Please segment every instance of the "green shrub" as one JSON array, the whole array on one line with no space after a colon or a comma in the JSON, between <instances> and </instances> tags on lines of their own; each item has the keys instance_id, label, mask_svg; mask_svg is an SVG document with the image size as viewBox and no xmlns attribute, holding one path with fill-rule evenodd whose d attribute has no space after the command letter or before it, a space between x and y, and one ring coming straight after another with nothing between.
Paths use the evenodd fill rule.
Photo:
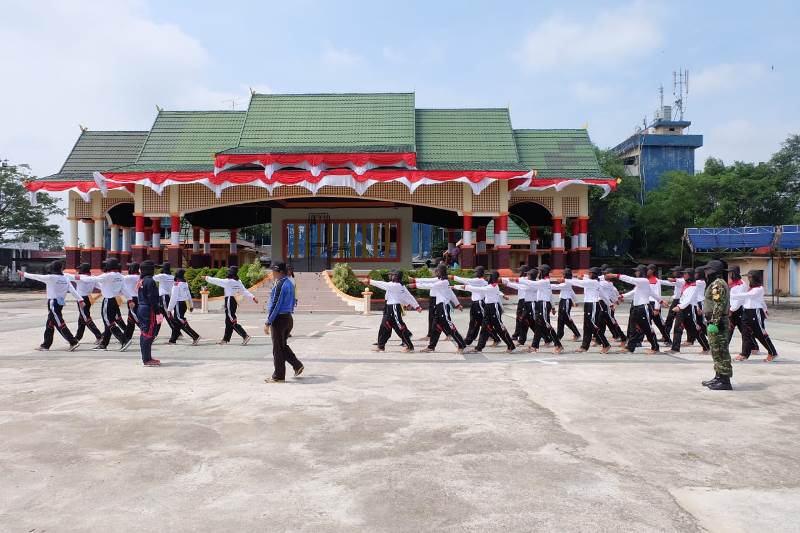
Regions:
<instances>
[{"instance_id":1,"label":"green shrub","mask_svg":"<svg viewBox=\"0 0 800 533\"><path fill-rule=\"evenodd\" d=\"M333 268L332 279L335 286L341 291L349 295L359 297L364 290L365 286L355 275L351 267L346 263L339 263Z\"/></svg>"}]
</instances>

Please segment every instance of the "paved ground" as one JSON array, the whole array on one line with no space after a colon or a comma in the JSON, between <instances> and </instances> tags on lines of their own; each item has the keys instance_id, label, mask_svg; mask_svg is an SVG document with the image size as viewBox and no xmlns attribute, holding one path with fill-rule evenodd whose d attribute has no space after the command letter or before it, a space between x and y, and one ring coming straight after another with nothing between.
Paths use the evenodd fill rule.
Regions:
<instances>
[{"instance_id":1,"label":"paved ground","mask_svg":"<svg viewBox=\"0 0 800 533\"><path fill-rule=\"evenodd\" d=\"M370 353L379 317L299 315L293 345L308 369L302 379L269 386L261 380L271 372L269 339L261 337L248 347L212 345L222 330L222 315L190 315L192 324L209 340L202 347L157 345L163 368L142 368L136 352L33 352L41 337L42 308L37 300L0 300L0 531L71 531L699 531L800 531L800 350L797 312L773 311L769 326L782 357L769 366L757 360L735 364L735 392L710 392L698 384L712 373L710 360L691 350L681 356L505 354L495 348L484 354L459 356L447 341L437 354ZM252 313L241 320L253 334L259 331L261 316ZM424 315L410 314L409 323L417 337L423 332ZM456 314L459 327L465 329L466 313Z\"/></svg>"}]
</instances>

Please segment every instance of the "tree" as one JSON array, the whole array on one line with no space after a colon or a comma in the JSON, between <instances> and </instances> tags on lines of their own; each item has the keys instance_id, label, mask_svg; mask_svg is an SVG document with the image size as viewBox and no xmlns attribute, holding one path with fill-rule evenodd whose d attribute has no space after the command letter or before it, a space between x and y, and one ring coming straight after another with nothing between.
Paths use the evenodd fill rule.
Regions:
<instances>
[{"instance_id":1,"label":"tree","mask_svg":"<svg viewBox=\"0 0 800 533\"><path fill-rule=\"evenodd\" d=\"M614 152L610 150L602 150L595 148L602 174L608 176L620 179L616 191L601 200L602 193L599 189L591 188L589 197L591 228L589 233L590 245L597 254L608 253L609 248L622 245L631 241L633 236L632 228L641 207L640 202L640 186L636 179L625 177L624 165Z\"/></svg>"},{"instance_id":2,"label":"tree","mask_svg":"<svg viewBox=\"0 0 800 533\"><path fill-rule=\"evenodd\" d=\"M48 223L48 217L52 215L63 215L65 211L57 206L57 200L44 193L37 193L37 205L31 205L28 196L28 192L24 185L26 177L19 172L16 166L1 162L0 167L0 242L19 241L37 241L46 243L48 247L57 248L63 247L63 243L58 225Z\"/></svg>"}]
</instances>

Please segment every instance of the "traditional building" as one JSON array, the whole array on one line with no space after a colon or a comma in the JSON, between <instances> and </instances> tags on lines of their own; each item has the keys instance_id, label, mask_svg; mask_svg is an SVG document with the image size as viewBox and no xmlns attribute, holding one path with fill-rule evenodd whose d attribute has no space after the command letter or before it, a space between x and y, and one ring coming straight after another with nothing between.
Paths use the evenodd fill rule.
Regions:
<instances>
[{"instance_id":1,"label":"traditional building","mask_svg":"<svg viewBox=\"0 0 800 533\"><path fill-rule=\"evenodd\" d=\"M83 131L59 173L28 183L30 191L69 191L68 216L70 227L66 248L68 269L84 259L97 268L105 256L119 257L123 262L147 258L182 263L181 218L192 226L190 265L210 264L210 231L230 231L230 263L238 262L236 239L239 228L272 222L272 259L290 261L297 270L322 270L337 262L349 262L354 268L409 267L412 255L411 222L421 222L451 229L460 242L461 265L509 268L514 252L536 263L543 258L558 270L568 264L576 268L588 268L588 187L597 186L610 193L616 180L602 176L586 130L513 129L508 109L417 109L413 92L373 94L253 94L247 111L159 111L150 131ZM509 212L518 216L531 227L528 249L513 252L507 236ZM165 248L160 239L162 217L169 217L170 241ZM79 224L85 225L84 247L79 247ZM546 247L539 235L551 235Z\"/></svg>"}]
</instances>

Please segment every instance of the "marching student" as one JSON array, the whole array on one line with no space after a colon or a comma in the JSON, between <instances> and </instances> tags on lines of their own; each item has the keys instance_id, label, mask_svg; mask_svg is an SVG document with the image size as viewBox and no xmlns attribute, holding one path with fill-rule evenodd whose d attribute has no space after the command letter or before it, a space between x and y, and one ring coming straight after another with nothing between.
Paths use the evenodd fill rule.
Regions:
<instances>
[{"instance_id":1,"label":"marching student","mask_svg":"<svg viewBox=\"0 0 800 533\"><path fill-rule=\"evenodd\" d=\"M470 319L467 334L464 340L466 345L469 346L478 338L480 330L485 321L485 306L484 295L480 292L471 292ZM450 278L460 284L474 286L485 286L489 284L485 279L485 267L479 265L474 270L475 278L466 278L458 276L450 276ZM500 342L500 338L495 331L490 333L494 341L495 345Z\"/></svg>"},{"instance_id":2,"label":"marching student","mask_svg":"<svg viewBox=\"0 0 800 533\"><path fill-rule=\"evenodd\" d=\"M204 279L210 284L223 287L224 291L225 319L225 328L223 339L217 344L228 344L234 331L243 338L242 345L247 345L251 338L237 320L236 314L236 310L238 306L235 296L241 294L251 299L253 302L258 303L258 299L246 289L238 278L238 267L232 266L228 268L227 279L223 279L205 275ZM286 272L282 272L283 276L279 279L286 279ZM292 293L294 293L293 286L292 284Z\"/></svg>"},{"instance_id":3,"label":"marching student","mask_svg":"<svg viewBox=\"0 0 800 533\"><path fill-rule=\"evenodd\" d=\"M122 318L117 301L117 297L121 296L128 301L132 298L132 294L124 284L124 277L120 272L120 265L118 259L112 258L103 262L104 272L97 276L87 276L75 275L76 280L95 281L100 289L103 299L101 306L101 314L104 325L104 329L101 340L94 349L99 350L106 350L112 335L121 343L120 351L126 351L132 340L126 337L124 333L126 326Z\"/></svg>"},{"instance_id":4,"label":"marching student","mask_svg":"<svg viewBox=\"0 0 800 533\"><path fill-rule=\"evenodd\" d=\"M673 287L673 294L668 313L664 323L665 329L669 332L673 331L677 314L674 309L679 303L681 293L685 284L682 272L683 268L680 266L675 266L670 271L672 275L669 279Z\"/></svg>"},{"instance_id":5,"label":"marching student","mask_svg":"<svg viewBox=\"0 0 800 533\"><path fill-rule=\"evenodd\" d=\"M128 263L128 274L124 276L124 283L129 293L133 295L129 303L127 321L125 331L125 338L132 339L137 323L138 290L137 286L140 279L139 263L135 262ZM129 306L132 301L133 307Z\"/></svg>"},{"instance_id":6,"label":"marching student","mask_svg":"<svg viewBox=\"0 0 800 533\"><path fill-rule=\"evenodd\" d=\"M103 335L92 319L90 311L91 307L91 301L90 296L96 287L96 283L92 281L82 280L76 280L74 275L70 274L65 274L70 280L74 281L76 291L80 297L84 305L78 305L79 316L78 325L75 335L75 339L79 342L82 338L86 327L95 335L95 343L99 342ZM90 265L87 263L81 263L78 268L77 273L80 275L91 275Z\"/></svg>"},{"instance_id":7,"label":"marching student","mask_svg":"<svg viewBox=\"0 0 800 533\"><path fill-rule=\"evenodd\" d=\"M550 314L552 311L552 284L549 276L550 268L548 265L542 265L539 269L539 276L537 280L528 279L519 281L528 286L529 290L535 290L535 295L533 305L534 335L532 343L528 351L533 352L537 352L542 338L547 344L554 343L554 353L558 354L563 351L563 346L558 338L550 322Z\"/></svg>"},{"instance_id":8,"label":"marching student","mask_svg":"<svg viewBox=\"0 0 800 533\"><path fill-rule=\"evenodd\" d=\"M35 350L40 351L48 351L52 345L54 334L54 329L58 329L63 338L69 343L68 351L74 351L79 345L78 340L74 337L63 319L62 310L65 303L65 298L67 291L74 296L80 308L84 305L83 300L72 285L69 278L62 273L62 263L54 260L48 267L49 273L42 275L19 271L20 277L24 279L32 279L45 284L46 288L48 315L45 327L43 342Z\"/></svg>"},{"instance_id":9,"label":"marching student","mask_svg":"<svg viewBox=\"0 0 800 533\"><path fill-rule=\"evenodd\" d=\"M747 273L749 288L745 293L736 296L736 300L743 300L743 320L748 333L745 346L742 350L742 357L737 360L744 360L748 358L753 349L753 339L757 340L764 346L768 353L765 362L770 362L779 356L765 326L765 318L766 314L763 310L763 304L764 291L761 271L752 270Z\"/></svg>"},{"instance_id":10,"label":"marching student","mask_svg":"<svg viewBox=\"0 0 800 533\"><path fill-rule=\"evenodd\" d=\"M271 377L264 379L268 383L281 383L285 381L286 363L291 364L296 378L304 372L304 366L287 343L293 327L293 319L292 315L296 304L295 286L288 274L288 266L282 262L277 262L272 265L273 278L274 282L267 305L267 316L264 326L265 335L272 335L274 371Z\"/></svg>"},{"instance_id":11,"label":"marching student","mask_svg":"<svg viewBox=\"0 0 800 533\"><path fill-rule=\"evenodd\" d=\"M180 326L169 318L167 311L169 304L171 291L174 284L174 277L171 271L171 264L168 262L164 262L161 267L161 273L153 275L153 279L158 283L159 293L159 312L170 327L171 331L171 336L180 335ZM155 336L160 333L161 321L156 325Z\"/></svg>"},{"instance_id":12,"label":"marching student","mask_svg":"<svg viewBox=\"0 0 800 533\"><path fill-rule=\"evenodd\" d=\"M628 338L626 350L632 354L638 345L646 337L652 347L645 353L652 354L659 352L659 345L650 324L650 312L649 301L651 296L657 296L659 305L667 305L654 290L646 276L647 268L638 268L637 272L638 276L634 277L622 274L606 274L606 278L618 279L623 282L634 286L631 316L633 323L633 328Z\"/></svg>"},{"instance_id":13,"label":"marching student","mask_svg":"<svg viewBox=\"0 0 800 533\"><path fill-rule=\"evenodd\" d=\"M622 297L614 284L603 277L599 277L601 299L598 302L602 310L602 322L600 328L605 335L606 327L610 331L614 340L621 343L624 347L627 341L627 337L616 320L614 312L616 305ZM612 274L615 272L610 268L603 269L603 274Z\"/></svg>"},{"instance_id":14,"label":"marching student","mask_svg":"<svg viewBox=\"0 0 800 533\"><path fill-rule=\"evenodd\" d=\"M434 352L442 332L457 344L457 353L463 354L466 345L451 318L450 309L451 304L458 310L464 309L450 287L446 266L440 265L436 270L437 278L433 281L427 281L431 279L416 280L407 287L426 289L430 291L430 296L436 298L435 319L435 324L427 347L421 351L427 353Z\"/></svg>"},{"instance_id":15,"label":"marching student","mask_svg":"<svg viewBox=\"0 0 800 533\"><path fill-rule=\"evenodd\" d=\"M159 309L160 302L157 284L153 279L155 264L149 260L145 260L139 265L140 275L140 280L137 284L137 304L135 310L140 331L140 350L144 366L152 367L159 366L161 361L152 357L152 346L155 335L155 329L160 316ZM128 304L131 310L134 306L132 299Z\"/></svg>"},{"instance_id":16,"label":"marching student","mask_svg":"<svg viewBox=\"0 0 800 533\"><path fill-rule=\"evenodd\" d=\"M700 326L697 311L697 293L699 289L696 283L694 269L688 268L683 271L684 281L678 304L673 309L676 314L675 323L672 339L672 344L671 349L668 353L674 354L680 352L682 334L685 329L688 337L697 339L703 349L702 354L709 354L710 346L706 336Z\"/></svg>"},{"instance_id":17,"label":"marching student","mask_svg":"<svg viewBox=\"0 0 800 533\"><path fill-rule=\"evenodd\" d=\"M698 323L705 337L707 338L707 326L703 309L704 302L707 285L705 271L702 267L697 267L695 270L695 281L697 289L696 294L696 310L698 317Z\"/></svg>"},{"instance_id":18,"label":"marching student","mask_svg":"<svg viewBox=\"0 0 800 533\"><path fill-rule=\"evenodd\" d=\"M180 329L173 329L171 338L169 339L168 344L176 344L180 330L185 331L192 339L192 345L197 345L200 339L200 335L190 327L185 315L188 306L189 313L193 311L193 306L191 293L188 284L185 279L185 269L177 269L174 276L174 283L171 292L167 309L167 314L173 323L177 325Z\"/></svg>"},{"instance_id":19,"label":"marching student","mask_svg":"<svg viewBox=\"0 0 800 533\"><path fill-rule=\"evenodd\" d=\"M729 283L730 295L730 327L728 333L728 343L730 343L733 335L734 329L738 329L742 339L742 348L736 359L740 361L748 358L752 352L745 355L744 349L747 345L757 347L757 341L751 337L748 345L748 337L750 333L744 322L743 294L747 292L749 288L742 279L739 265L730 268L730 279Z\"/></svg>"},{"instance_id":20,"label":"marching student","mask_svg":"<svg viewBox=\"0 0 800 533\"><path fill-rule=\"evenodd\" d=\"M667 345L671 345L671 339L669 334L669 330L665 325L661 317L660 310L657 303L663 300L661 296L662 292L662 286L674 286L671 281L661 279L656 276L657 272L657 267L653 264L647 265L647 277L653 288L654 295L649 299L650 315L652 323L657 328L661 335L661 342Z\"/></svg>"},{"instance_id":21,"label":"marching student","mask_svg":"<svg viewBox=\"0 0 800 533\"><path fill-rule=\"evenodd\" d=\"M377 347L372 350L378 352L384 352L386 344L394 330L403 342L402 352L413 352L414 348L411 338L411 333L402 319L403 307L407 306L421 313L422 310L417 301L408 291L402 283L403 274L399 271L392 271L389 282L370 279L369 284L385 291L385 303L382 321L378 333L378 340Z\"/></svg>"},{"instance_id":22,"label":"marching student","mask_svg":"<svg viewBox=\"0 0 800 533\"><path fill-rule=\"evenodd\" d=\"M507 347L507 353L511 353L515 350L516 346L509 333L502 321L500 309L502 305L500 299L510 299L499 289L500 275L496 270L490 273L487 286L472 286L466 285L458 287L471 292L479 292L484 295L485 309L485 321L484 325L481 329L477 344L473 351L477 352L481 352L485 346L491 331L495 331L505 343Z\"/></svg>"},{"instance_id":23,"label":"marching student","mask_svg":"<svg viewBox=\"0 0 800 533\"><path fill-rule=\"evenodd\" d=\"M584 288L583 302L584 300L583 325L583 333L581 347L575 351L582 352L587 352L593 337L601 344L601 353L608 353L610 349L610 345L600 327L602 320L602 310L599 305L599 300L601 299L599 277L602 271L597 267L592 267L589 271L582 279L574 279L565 280L569 285L578 286Z\"/></svg>"},{"instance_id":24,"label":"marching student","mask_svg":"<svg viewBox=\"0 0 800 533\"><path fill-rule=\"evenodd\" d=\"M536 325L534 313L535 298L538 291L537 287L532 287L522 281L531 280L536 280L538 277L538 269L534 268L527 268L523 277L522 273L519 278L501 278L501 282L505 285L517 291L518 299L523 303L521 311L518 301L517 312L517 324L524 324L524 329L520 330L516 340L518 346L523 346L526 342L528 330L536 333ZM496 333L493 330L489 333ZM513 334L511 339L514 340Z\"/></svg>"},{"instance_id":25,"label":"marching student","mask_svg":"<svg viewBox=\"0 0 800 533\"><path fill-rule=\"evenodd\" d=\"M531 325L528 321L528 315L526 309L526 301L528 296L527 291L527 287L524 285L522 289L517 288L518 298L516 312L516 319L515 328L511 338L520 345L524 345L527 337L527 332ZM527 265L520 266L519 278L523 279L527 277L527 273L532 269Z\"/></svg>"},{"instance_id":26,"label":"marching student","mask_svg":"<svg viewBox=\"0 0 800 533\"><path fill-rule=\"evenodd\" d=\"M429 294L428 303L428 329L425 337L424 337L419 340L430 340L431 337L435 328L436 320L435 314L437 302L435 297L433 294ZM440 260L435 269L434 273L438 272L441 268L447 270L447 266L444 261ZM425 282L429 282L437 280L439 278L436 277L432 278L419 278Z\"/></svg>"},{"instance_id":27,"label":"marching student","mask_svg":"<svg viewBox=\"0 0 800 533\"><path fill-rule=\"evenodd\" d=\"M575 293L568 281L573 278L573 274L570 268L565 268L563 275L564 279L561 283L553 285L553 290L559 291L559 300L556 335L559 340L564 337L564 329L566 325L572 332L574 341L579 341L581 337L578 329L570 315L571 311L575 304L577 298Z\"/></svg>"}]
</instances>

